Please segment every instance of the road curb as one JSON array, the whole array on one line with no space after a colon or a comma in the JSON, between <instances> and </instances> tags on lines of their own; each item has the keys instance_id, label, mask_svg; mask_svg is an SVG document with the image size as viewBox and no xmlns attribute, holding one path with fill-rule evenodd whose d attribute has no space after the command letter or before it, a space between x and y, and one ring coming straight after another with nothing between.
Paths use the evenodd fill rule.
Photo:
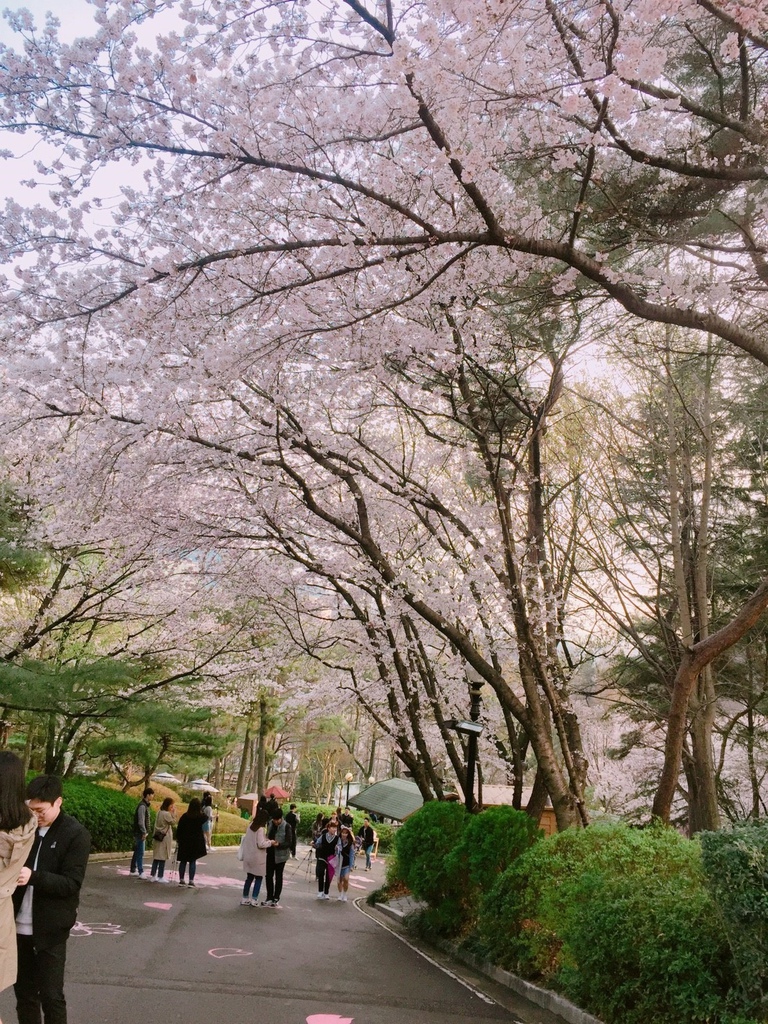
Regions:
<instances>
[{"instance_id":1,"label":"road curb","mask_svg":"<svg viewBox=\"0 0 768 1024\"><path fill-rule=\"evenodd\" d=\"M532 1003L558 1016L568 1024L604 1024L599 1019L588 1013L558 994L531 983L498 966L467 953L462 952L447 944L432 940L433 944L440 950L501 985L512 990ZM403 924L413 909L404 911L384 903L377 903L374 908L391 919Z\"/></svg>"}]
</instances>

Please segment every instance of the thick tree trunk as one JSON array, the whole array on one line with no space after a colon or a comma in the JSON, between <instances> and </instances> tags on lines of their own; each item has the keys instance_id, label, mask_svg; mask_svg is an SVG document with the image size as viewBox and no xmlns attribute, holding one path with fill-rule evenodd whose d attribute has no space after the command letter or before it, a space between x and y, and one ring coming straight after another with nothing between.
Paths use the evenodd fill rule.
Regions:
<instances>
[{"instance_id":1,"label":"thick tree trunk","mask_svg":"<svg viewBox=\"0 0 768 1024\"><path fill-rule=\"evenodd\" d=\"M695 699L695 710L689 727L692 763L689 770L689 835L702 831L715 831L721 826L716 784L716 774L712 741L715 717L714 689L711 680L710 665L704 667L698 681L699 692Z\"/></svg>"},{"instance_id":2,"label":"thick tree trunk","mask_svg":"<svg viewBox=\"0 0 768 1024\"><path fill-rule=\"evenodd\" d=\"M247 778L248 763L251 740L251 722L249 718L246 728L243 744L241 758L236 785L235 794L238 797L242 795L245 790L245 786Z\"/></svg>"},{"instance_id":3,"label":"thick tree trunk","mask_svg":"<svg viewBox=\"0 0 768 1024\"><path fill-rule=\"evenodd\" d=\"M664 763L652 810L653 816L669 823L673 800L678 783L690 696L703 668L741 639L758 620L768 604L768 578L760 585L733 620L709 637L684 651L673 685L665 748Z\"/></svg>"},{"instance_id":4,"label":"thick tree trunk","mask_svg":"<svg viewBox=\"0 0 768 1024\"><path fill-rule=\"evenodd\" d=\"M266 748L269 726L267 699L262 695L259 701L259 726L256 767L256 791L261 795L267 787L266 768L267 763Z\"/></svg>"}]
</instances>

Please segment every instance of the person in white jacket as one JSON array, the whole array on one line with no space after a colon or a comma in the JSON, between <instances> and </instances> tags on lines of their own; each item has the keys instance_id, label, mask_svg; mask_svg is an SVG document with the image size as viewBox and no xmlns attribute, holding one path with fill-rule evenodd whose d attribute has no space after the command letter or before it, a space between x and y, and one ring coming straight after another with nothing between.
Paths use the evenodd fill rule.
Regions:
<instances>
[{"instance_id":1,"label":"person in white jacket","mask_svg":"<svg viewBox=\"0 0 768 1024\"><path fill-rule=\"evenodd\" d=\"M258 898L263 878L266 872L267 849L273 845L266 835L266 827L269 823L269 816L265 810L259 809L252 820L242 839L238 856L243 863L246 876L240 905L258 907Z\"/></svg>"}]
</instances>

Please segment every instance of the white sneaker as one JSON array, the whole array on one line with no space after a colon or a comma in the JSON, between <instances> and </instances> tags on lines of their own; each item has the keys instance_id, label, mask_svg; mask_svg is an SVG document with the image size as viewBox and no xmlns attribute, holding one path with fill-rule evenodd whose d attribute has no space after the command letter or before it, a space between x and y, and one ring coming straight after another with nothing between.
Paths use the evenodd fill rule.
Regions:
<instances>
[{"instance_id":1,"label":"white sneaker","mask_svg":"<svg viewBox=\"0 0 768 1024\"><path fill-rule=\"evenodd\" d=\"M240 900L240 905L243 906L249 906L253 903L252 902L250 898L245 897Z\"/></svg>"},{"instance_id":2,"label":"white sneaker","mask_svg":"<svg viewBox=\"0 0 768 1024\"><path fill-rule=\"evenodd\" d=\"M325 893L323 895L323 899L326 900L330 900L330 895Z\"/></svg>"},{"instance_id":3,"label":"white sneaker","mask_svg":"<svg viewBox=\"0 0 768 1024\"><path fill-rule=\"evenodd\" d=\"M160 884L170 884L170 880L167 878L163 877L161 878L156 878L155 881Z\"/></svg>"},{"instance_id":4,"label":"white sneaker","mask_svg":"<svg viewBox=\"0 0 768 1024\"><path fill-rule=\"evenodd\" d=\"M243 901L245 902L249 902L250 907L258 907L259 903L258 899L252 899L249 901Z\"/></svg>"},{"instance_id":5,"label":"white sneaker","mask_svg":"<svg viewBox=\"0 0 768 1024\"><path fill-rule=\"evenodd\" d=\"M337 897L337 901L343 902L344 900L344 896L342 895L340 895Z\"/></svg>"},{"instance_id":6,"label":"white sneaker","mask_svg":"<svg viewBox=\"0 0 768 1024\"><path fill-rule=\"evenodd\" d=\"M340 896L341 901L346 902L348 901L348 897L346 892L344 893L343 893L341 897Z\"/></svg>"},{"instance_id":7,"label":"white sneaker","mask_svg":"<svg viewBox=\"0 0 768 1024\"><path fill-rule=\"evenodd\" d=\"M317 895L316 899L318 900L322 900L326 898L324 894L321 892L320 891Z\"/></svg>"}]
</instances>

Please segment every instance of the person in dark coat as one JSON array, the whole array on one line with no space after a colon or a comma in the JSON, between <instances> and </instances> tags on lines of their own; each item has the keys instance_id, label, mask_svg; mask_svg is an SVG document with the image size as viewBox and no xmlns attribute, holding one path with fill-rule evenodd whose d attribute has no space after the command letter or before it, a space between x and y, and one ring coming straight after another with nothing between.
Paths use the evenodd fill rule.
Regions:
<instances>
[{"instance_id":1,"label":"person in dark coat","mask_svg":"<svg viewBox=\"0 0 768 1024\"><path fill-rule=\"evenodd\" d=\"M28 807L37 817L37 832L35 841L19 876L19 886L13 896L16 922L18 958L18 977L14 986L19 1024L41 1024L41 1011L46 1024L67 1024L67 1012L63 986L66 955L66 944L70 931L76 922L80 891L84 877L91 845L90 834L78 820L62 812L62 783L58 777L46 775L33 779L27 786Z\"/></svg>"},{"instance_id":2,"label":"person in dark coat","mask_svg":"<svg viewBox=\"0 0 768 1024\"><path fill-rule=\"evenodd\" d=\"M291 855L294 859L296 856L297 828L300 821L300 816L297 810L297 805L291 802L289 811L285 816L286 823L290 826L292 835Z\"/></svg>"},{"instance_id":3,"label":"person in dark coat","mask_svg":"<svg viewBox=\"0 0 768 1024\"><path fill-rule=\"evenodd\" d=\"M196 862L206 856L207 850L204 834L204 825L207 820L202 811L202 806L200 798L192 798L189 803L187 811L180 818L177 827L177 835L179 870L179 885L186 885L185 876L187 865L189 866L189 887L195 887Z\"/></svg>"}]
</instances>

